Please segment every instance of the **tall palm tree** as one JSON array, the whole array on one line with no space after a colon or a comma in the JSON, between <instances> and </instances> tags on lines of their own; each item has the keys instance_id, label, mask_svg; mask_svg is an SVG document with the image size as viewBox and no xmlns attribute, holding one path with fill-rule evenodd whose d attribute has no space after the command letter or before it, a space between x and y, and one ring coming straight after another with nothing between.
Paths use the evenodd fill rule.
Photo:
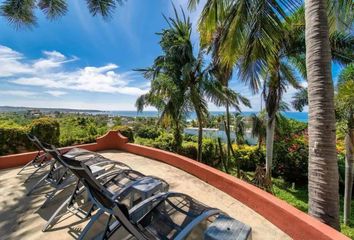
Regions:
<instances>
[{"instance_id":1,"label":"tall palm tree","mask_svg":"<svg viewBox=\"0 0 354 240\"><path fill-rule=\"evenodd\" d=\"M331 53L329 37L329 30L327 14L327 0L305 0L306 37L306 64L308 85L309 115L309 171L308 176L309 182L308 186L309 194L309 214L317 218L336 229L340 229L339 222L338 165L337 165L334 104L334 91L331 72Z\"/></svg>"},{"instance_id":2,"label":"tall palm tree","mask_svg":"<svg viewBox=\"0 0 354 240\"><path fill-rule=\"evenodd\" d=\"M209 10L204 10L199 20L200 22L199 26L200 38L200 45L202 49L207 49L207 53L211 53L212 59L210 68L210 72L223 86L228 87L230 81L232 77L233 70L233 66L224 64L221 60L219 54L221 45L221 41L222 33L226 30L224 29L228 8L227 2L221 1L210 1L208 7L205 8ZM227 136L227 139L230 139L230 123L231 119L230 114L230 107L227 102L225 106L226 124L225 132ZM230 158L231 152L230 145L232 144L227 144L227 158ZM211 35L209 29L211 25L215 28L213 33ZM201 23L208 21L210 25L204 25ZM191 0L189 4L194 4ZM190 8L194 8L194 6L190 5Z\"/></svg>"},{"instance_id":3,"label":"tall palm tree","mask_svg":"<svg viewBox=\"0 0 354 240\"><path fill-rule=\"evenodd\" d=\"M351 5L350 10L346 10L347 16L352 16L352 1L307 0L306 5L306 44L307 70L312 65L311 72L308 72L309 86L309 101L312 114L310 118L310 124L313 138L310 138L311 147L310 156L311 160L309 184L310 196L310 214L318 218L334 227L338 227L338 191L334 193L337 188L335 169L332 165L326 170L329 174L320 173L326 164L319 165L322 156L326 153L316 154L324 148L329 147L328 163L335 162L333 137L334 133L333 95L333 88L330 75L330 51L329 47L327 15L329 12L331 26L340 25L340 14L330 14L337 10L342 9L340 5ZM257 69L266 69L267 61L249 61L260 56L274 56L278 51L281 44L283 19L287 19L287 15L291 14L301 6L303 2L294 0L277 1L255 0L251 1L245 0L230 1L222 0L220 2L229 4L229 12L222 39L221 55L224 62L230 66L242 59L244 63L239 66L247 76L246 81L257 91L260 79L258 74L254 74ZM215 16L218 12L215 4L216 0L208 0L203 9L203 13L210 12L210 17ZM212 36L217 26L209 21L202 21L201 26L208 30L206 36ZM322 138L320 132L324 128L332 133L327 139ZM194 7L200 0L190 0L190 6ZM319 110L320 116L315 119L315 110ZM327 2L331 3L330 8L325 7ZM325 100L327 92L330 99ZM323 182L316 186L316 181ZM323 190L329 186L331 190ZM321 68L325 70L321 74ZM244 46L244 42L249 43ZM255 48L259 49L252 52Z\"/></svg>"},{"instance_id":4,"label":"tall palm tree","mask_svg":"<svg viewBox=\"0 0 354 240\"><path fill-rule=\"evenodd\" d=\"M68 9L68 5L66 0L4 0L0 6L0 12L7 20L17 28L22 27L31 27L36 25L36 20L35 12L37 8L41 10L46 16L49 20L53 20L66 14ZM87 6L90 12L93 16L100 15L104 18L109 18L117 6L123 4L123 0L86 0Z\"/></svg>"},{"instance_id":5,"label":"tall palm tree","mask_svg":"<svg viewBox=\"0 0 354 240\"><path fill-rule=\"evenodd\" d=\"M239 144L244 144L245 140L245 135L246 125L245 121L246 121L245 115L244 117L241 113L235 113L234 116L234 128L236 139L236 143Z\"/></svg>"},{"instance_id":6,"label":"tall palm tree","mask_svg":"<svg viewBox=\"0 0 354 240\"><path fill-rule=\"evenodd\" d=\"M282 42L283 23L282 18L288 18L281 6L274 0L270 5L268 2L260 0L250 1L223 1L209 0L204 7L199 24L199 30L201 33L201 44L206 44L211 41L217 39L217 45L211 43L217 51L215 55L222 64L230 69L237 62L238 70L241 79L249 84L253 92L257 92L259 88L261 78L266 78L265 88L268 92L264 96L268 104L266 108L268 113L267 136L267 175L270 176L275 125L275 115L278 110L278 106L285 88L285 83L291 83L297 87L295 77L287 63L281 59L286 44ZM191 1L190 1L191 8L200 1Z\"/></svg>"},{"instance_id":7,"label":"tall palm tree","mask_svg":"<svg viewBox=\"0 0 354 240\"><path fill-rule=\"evenodd\" d=\"M258 115L254 114L251 115L252 125L252 137L257 137L258 141L258 149L260 149L266 135L265 113L264 112L260 112Z\"/></svg>"},{"instance_id":8,"label":"tall palm tree","mask_svg":"<svg viewBox=\"0 0 354 240\"><path fill-rule=\"evenodd\" d=\"M191 24L189 18L186 18L182 10L183 17L180 18L175 9L175 19L170 18L166 19L170 28L161 33L162 37L160 44L164 52L164 55L157 57L152 67L148 69L143 70L146 77L152 80L151 90L146 94L140 97L137 101L138 110L142 110L144 105L153 105L163 112L161 117L170 116L173 120L175 126L179 126L179 123L188 112L195 111L197 116L198 126L198 149L197 160L202 161L202 153L203 125L208 114L207 103L208 99L218 105L223 105L227 103L237 107L241 103L250 104L245 98L224 86L214 79L209 73L209 68L203 69L202 52L200 52L196 58L193 53L193 49L190 37L191 33ZM180 139L181 129L176 127L175 136L178 148L181 143Z\"/></svg>"}]
</instances>

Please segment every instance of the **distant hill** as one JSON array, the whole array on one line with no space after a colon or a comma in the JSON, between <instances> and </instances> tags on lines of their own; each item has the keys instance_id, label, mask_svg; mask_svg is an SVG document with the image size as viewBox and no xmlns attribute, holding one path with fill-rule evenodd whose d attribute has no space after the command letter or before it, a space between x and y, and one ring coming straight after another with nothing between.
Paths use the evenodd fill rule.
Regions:
<instances>
[{"instance_id":1,"label":"distant hill","mask_svg":"<svg viewBox=\"0 0 354 240\"><path fill-rule=\"evenodd\" d=\"M38 110L45 113L48 112L55 112L74 113L96 113L105 112L103 111L97 110L79 109L74 109L56 108L48 108L22 107L1 106L0 106L0 112L24 112L30 110Z\"/></svg>"}]
</instances>

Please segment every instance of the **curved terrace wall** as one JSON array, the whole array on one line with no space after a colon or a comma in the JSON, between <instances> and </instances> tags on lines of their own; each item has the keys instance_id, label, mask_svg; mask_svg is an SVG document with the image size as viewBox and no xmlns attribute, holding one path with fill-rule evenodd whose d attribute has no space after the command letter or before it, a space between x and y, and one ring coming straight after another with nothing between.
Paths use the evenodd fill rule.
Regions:
<instances>
[{"instance_id":1,"label":"curved terrace wall","mask_svg":"<svg viewBox=\"0 0 354 240\"><path fill-rule=\"evenodd\" d=\"M113 149L121 150L135 154L147 157L172 165L193 175L228 194L260 214L294 239L336 240L349 239L338 231L322 223L316 219L304 213L272 195L254 186L216 169L183 156L169 152L149 147L128 143L128 139L124 137L115 131L110 131L105 135L97 139L96 143L86 144L63 148L60 150L66 151L74 147L78 147L94 151L99 151ZM10 168L23 165L33 159L37 152L24 153L4 156L0 156L0 169Z\"/></svg>"}]
</instances>

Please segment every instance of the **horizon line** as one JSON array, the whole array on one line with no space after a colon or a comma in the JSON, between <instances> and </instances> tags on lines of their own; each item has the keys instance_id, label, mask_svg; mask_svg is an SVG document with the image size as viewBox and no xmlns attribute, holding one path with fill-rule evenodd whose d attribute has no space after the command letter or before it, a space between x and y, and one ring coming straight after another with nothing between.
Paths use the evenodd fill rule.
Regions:
<instances>
[{"instance_id":1,"label":"horizon line","mask_svg":"<svg viewBox=\"0 0 354 240\"><path fill-rule=\"evenodd\" d=\"M93 111L98 112L117 112L122 111L137 112L137 110L126 109L114 110L101 110L95 109L75 108L64 108L60 107L56 108L50 107L33 107L17 106L13 106L3 105L5 106L0 106L0 108L18 108L31 109L35 109L58 110L62 110L81 111L85 111L89 112ZM303 112L295 111L283 111L281 112L294 113L309 113L304 111ZM258 110L253 110L255 111L249 110L247 111L241 111L241 113L244 112L261 112ZM225 112L222 110L211 110L208 112ZM156 110L147 110L145 111L141 111L144 112L159 112ZM230 111L233 112L237 112L235 111Z\"/></svg>"}]
</instances>

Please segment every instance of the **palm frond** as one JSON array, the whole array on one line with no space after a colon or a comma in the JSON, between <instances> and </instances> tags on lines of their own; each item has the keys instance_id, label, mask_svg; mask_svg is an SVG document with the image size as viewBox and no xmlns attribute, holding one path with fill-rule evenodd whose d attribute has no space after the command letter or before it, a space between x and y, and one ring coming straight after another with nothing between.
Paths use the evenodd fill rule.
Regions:
<instances>
[{"instance_id":1,"label":"palm frond","mask_svg":"<svg viewBox=\"0 0 354 240\"><path fill-rule=\"evenodd\" d=\"M327 0L327 12L329 27L330 32L333 32L337 30L344 31L352 31L351 27L353 26L354 16L354 2L351 0Z\"/></svg>"},{"instance_id":2,"label":"palm frond","mask_svg":"<svg viewBox=\"0 0 354 240\"><path fill-rule=\"evenodd\" d=\"M291 103L294 109L298 111L302 112L304 107L307 105L308 105L308 94L307 89L303 88L304 89L301 89L297 92L295 94L292 98L293 99Z\"/></svg>"},{"instance_id":3,"label":"palm frond","mask_svg":"<svg viewBox=\"0 0 354 240\"><path fill-rule=\"evenodd\" d=\"M354 61L354 50L353 52L354 46L354 38L352 34L341 32L336 31L331 34L330 35L330 40L332 56L332 59L337 62L343 64L348 64Z\"/></svg>"},{"instance_id":4,"label":"palm frond","mask_svg":"<svg viewBox=\"0 0 354 240\"><path fill-rule=\"evenodd\" d=\"M35 2L35 0L6 0L1 4L0 9L0 11L1 15L5 17L8 21L11 24L16 28L27 27L31 27L35 25L36 25L36 18L34 14Z\"/></svg>"},{"instance_id":5,"label":"palm frond","mask_svg":"<svg viewBox=\"0 0 354 240\"><path fill-rule=\"evenodd\" d=\"M280 64L280 70L279 68L280 73L280 77L282 81L286 81L289 85L297 89L301 88L301 86L299 83L300 81L297 76L294 69L293 70L292 66L285 61L282 61Z\"/></svg>"},{"instance_id":6,"label":"palm frond","mask_svg":"<svg viewBox=\"0 0 354 240\"><path fill-rule=\"evenodd\" d=\"M42 10L47 17L47 18L51 19L55 19L62 16L66 14L67 10L67 4L65 0L40 0L38 3L38 7Z\"/></svg>"},{"instance_id":7,"label":"palm frond","mask_svg":"<svg viewBox=\"0 0 354 240\"><path fill-rule=\"evenodd\" d=\"M111 17L112 14L114 9L116 8L116 3L118 2L115 0L86 0L89 11L93 16L100 15L104 18L106 19L110 17ZM119 2L121 3L121 1L117 1Z\"/></svg>"}]
</instances>

